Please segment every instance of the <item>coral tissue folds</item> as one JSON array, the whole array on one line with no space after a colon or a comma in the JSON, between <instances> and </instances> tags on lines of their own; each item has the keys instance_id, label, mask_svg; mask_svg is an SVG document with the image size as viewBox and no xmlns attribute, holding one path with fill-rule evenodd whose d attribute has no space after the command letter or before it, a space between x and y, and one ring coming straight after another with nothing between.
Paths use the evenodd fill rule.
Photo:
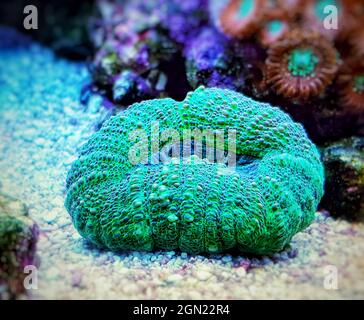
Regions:
<instances>
[{"instance_id":1,"label":"coral tissue folds","mask_svg":"<svg viewBox=\"0 0 364 320\"><path fill-rule=\"evenodd\" d=\"M187 95L182 103L171 99L150 100L132 105L124 112L110 119L85 145L78 160L74 163L68 175L67 183L68 189L66 206L78 231L85 237L97 245L115 250L128 250L179 249L188 253L221 252L236 248L241 251L259 254L268 254L282 250L296 233L307 227L311 222L323 192L323 169L317 149L307 137L302 126L294 122L282 111L267 104L255 101L231 90L201 87ZM237 166L231 166L191 154L172 158L170 162L150 164L136 164L129 161L128 152L133 146L128 135L136 128L142 129L155 144L151 132L151 124L159 122L160 133L173 129L181 138L185 129L209 129L215 132L231 129L236 130L236 142ZM196 132L193 137L196 144ZM219 146L224 148L224 142Z\"/></svg>"}]
</instances>

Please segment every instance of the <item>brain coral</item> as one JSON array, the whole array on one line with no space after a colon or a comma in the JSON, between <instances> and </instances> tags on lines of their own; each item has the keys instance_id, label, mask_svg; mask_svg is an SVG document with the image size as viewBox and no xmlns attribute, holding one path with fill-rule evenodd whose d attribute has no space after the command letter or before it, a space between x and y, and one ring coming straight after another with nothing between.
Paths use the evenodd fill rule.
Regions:
<instances>
[{"instance_id":1,"label":"brain coral","mask_svg":"<svg viewBox=\"0 0 364 320\"><path fill-rule=\"evenodd\" d=\"M309 225L313 218L316 207L323 193L324 174L318 151L313 143L308 139L302 125L293 122L287 114L268 104L257 102L241 94L225 89L199 87L188 94L184 101L178 102L169 98L146 101L132 105L124 112L109 119L97 133L83 146L79 159L75 161L67 177L67 196L65 205L71 216L75 226L82 236L97 245L114 250L128 250L179 249L188 253L221 252L232 249L259 254L269 254L284 248L295 234ZM236 143L237 165L233 167L199 158L195 155L183 157L180 161L152 164L133 164L128 156L133 144L135 129L143 129L152 138L151 127L157 121L161 131L173 129L179 133L188 128L210 129L215 130L236 129Z\"/></svg>"}]
</instances>

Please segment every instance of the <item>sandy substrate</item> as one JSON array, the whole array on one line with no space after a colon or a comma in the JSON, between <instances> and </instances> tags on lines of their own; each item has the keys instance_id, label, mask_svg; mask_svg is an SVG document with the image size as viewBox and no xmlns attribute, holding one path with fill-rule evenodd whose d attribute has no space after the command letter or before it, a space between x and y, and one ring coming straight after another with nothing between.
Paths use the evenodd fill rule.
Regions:
<instances>
[{"instance_id":1,"label":"sandy substrate","mask_svg":"<svg viewBox=\"0 0 364 320\"><path fill-rule=\"evenodd\" d=\"M85 66L56 59L50 51L34 45L8 49L0 48L0 181L1 191L24 201L30 209L30 215L39 225L42 231L38 245L38 253L41 263L38 273L38 288L30 291L32 299L140 299L281 299L286 298L311 299L364 298L364 224L353 224L343 221L336 221L325 214L318 213L315 222L306 231L295 236L289 249L272 257L253 258L242 255L192 256L178 252L160 252L150 253L134 252L119 254L98 250L85 243L72 226L70 218L64 207L66 174L80 147L96 129L101 120L107 116L107 110L100 106L100 99L92 96L86 106L79 104L80 90L89 80Z\"/></svg>"}]
</instances>

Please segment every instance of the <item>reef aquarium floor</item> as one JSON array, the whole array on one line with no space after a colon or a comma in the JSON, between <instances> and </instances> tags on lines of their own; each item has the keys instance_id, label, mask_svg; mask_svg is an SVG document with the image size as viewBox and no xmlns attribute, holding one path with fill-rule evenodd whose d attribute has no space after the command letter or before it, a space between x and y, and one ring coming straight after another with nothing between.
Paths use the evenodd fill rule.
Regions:
<instances>
[{"instance_id":1,"label":"reef aquarium floor","mask_svg":"<svg viewBox=\"0 0 364 320\"><path fill-rule=\"evenodd\" d=\"M41 230L38 246L38 255L41 262L38 273L38 289L31 290L30 297L34 299L237 299L315 299L364 299L364 224L355 224L333 219L324 213L317 213L315 221L307 230L295 236L288 250L272 257L253 258L240 255L192 256L177 252L132 252L120 254L98 250L88 245L75 230L64 205L66 175L81 146L96 129L109 112L100 105L100 98L92 96L86 106L80 104L80 90L89 80L85 65L72 63L56 58L51 51L33 43L8 43L0 52L0 171L1 191L20 199L28 205L31 218L37 222Z\"/></svg>"}]
</instances>

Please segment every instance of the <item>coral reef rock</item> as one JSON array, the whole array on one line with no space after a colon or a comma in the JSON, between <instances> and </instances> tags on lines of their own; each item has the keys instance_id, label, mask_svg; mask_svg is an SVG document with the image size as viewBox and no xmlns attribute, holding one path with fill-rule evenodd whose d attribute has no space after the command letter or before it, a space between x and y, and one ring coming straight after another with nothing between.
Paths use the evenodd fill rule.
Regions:
<instances>
[{"instance_id":1,"label":"coral reef rock","mask_svg":"<svg viewBox=\"0 0 364 320\"><path fill-rule=\"evenodd\" d=\"M25 267L31 265L37 265L38 263L36 256L36 243L38 239L39 232L38 225L28 217L28 211L25 205L21 202L10 197L0 194L0 299L12 299L18 297L26 292L23 282L27 275L24 271Z\"/></svg>"},{"instance_id":2,"label":"coral reef rock","mask_svg":"<svg viewBox=\"0 0 364 320\"><path fill-rule=\"evenodd\" d=\"M163 96L167 93L170 96L179 98L180 90L185 94L188 89L180 89L188 86L185 76L181 54L178 50L178 43L188 36L188 32L192 32L192 25L199 26L198 22L194 22L194 10L198 10L195 4L191 6L186 2L154 0L148 3L138 0L136 1L126 1L122 3L115 1L98 1L101 17L93 19L91 26L91 36L96 52L91 67L92 74L95 82L110 98L114 103L124 106L137 101ZM174 35L178 35L175 39Z\"/></svg>"},{"instance_id":3,"label":"coral reef rock","mask_svg":"<svg viewBox=\"0 0 364 320\"><path fill-rule=\"evenodd\" d=\"M326 175L325 193L320 206L328 211L335 216L345 217L351 220L364 220L364 137L352 137L329 145L322 150L323 161L325 165Z\"/></svg>"}]
</instances>

